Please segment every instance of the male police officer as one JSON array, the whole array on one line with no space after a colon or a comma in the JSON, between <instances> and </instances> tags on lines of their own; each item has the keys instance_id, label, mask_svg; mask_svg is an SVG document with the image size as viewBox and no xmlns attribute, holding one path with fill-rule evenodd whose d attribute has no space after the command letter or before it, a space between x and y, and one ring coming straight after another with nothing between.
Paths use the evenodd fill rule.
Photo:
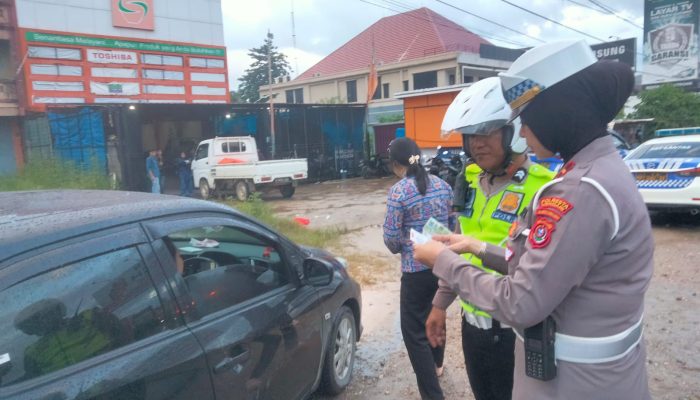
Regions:
<instances>
[{"instance_id":1,"label":"male police officer","mask_svg":"<svg viewBox=\"0 0 700 400\"><path fill-rule=\"evenodd\" d=\"M629 67L618 62L597 61L585 41L563 41L542 45L526 52L501 77L505 97L523 123L521 134L538 157L545 158L558 152L566 163L558 177L538 190L526 213L522 213L509 233L508 275L494 276L472 266L445 246L446 241L454 249L460 249L461 236L434 237L438 240L414 246L414 256L422 264L434 267L433 272L462 297L515 328L520 340L516 344L513 399L650 399L646 373L646 356L642 337L644 297L652 275L653 257L653 240L648 213L633 178L617 153L606 127L626 101L634 86L634 76Z\"/></svg>"},{"instance_id":2,"label":"male police officer","mask_svg":"<svg viewBox=\"0 0 700 400\"><path fill-rule=\"evenodd\" d=\"M466 167L465 176L469 191L464 209L459 216L461 234L468 236L470 248L463 256L471 264L495 276L507 273L504 248L509 228L540 187L551 180L554 174L542 166L530 162L525 153L526 143L519 135L520 123L518 118L509 123L511 111L503 96L500 81L496 76L480 81L462 90L449 107L444 117L442 131L462 133L466 152L476 162ZM465 300L461 300L462 312L462 344L469 381L476 400L501 399L510 399L513 385L514 347L515 336L512 330ZM446 309L456 296L446 282L442 282L433 302L433 308L426 324L428 336L435 338L435 332L445 329Z\"/></svg>"}]
</instances>

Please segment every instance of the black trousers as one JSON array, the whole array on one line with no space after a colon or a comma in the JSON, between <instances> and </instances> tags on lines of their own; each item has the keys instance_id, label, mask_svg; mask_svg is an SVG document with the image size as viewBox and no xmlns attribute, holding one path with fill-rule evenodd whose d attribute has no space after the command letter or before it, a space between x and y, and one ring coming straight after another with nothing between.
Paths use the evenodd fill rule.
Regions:
<instances>
[{"instance_id":1,"label":"black trousers","mask_svg":"<svg viewBox=\"0 0 700 400\"><path fill-rule=\"evenodd\" d=\"M469 324L462 317L462 344L466 368L471 388L476 400L510 400L512 396L514 365L514 355L515 333L510 329L503 329L498 322L494 320L494 326L488 330L480 329Z\"/></svg>"},{"instance_id":2,"label":"black trousers","mask_svg":"<svg viewBox=\"0 0 700 400\"><path fill-rule=\"evenodd\" d=\"M425 400L440 400L444 398L436 373L436 367L442 366L444 355L444 347L432 348L427 340L425 323L432 308L432 300L438 288L438 280L430 270L412 273L403 273L401 280L400 299L400 314L402 335L416 378L421 398Z\"/></svg>"}]
</instances>

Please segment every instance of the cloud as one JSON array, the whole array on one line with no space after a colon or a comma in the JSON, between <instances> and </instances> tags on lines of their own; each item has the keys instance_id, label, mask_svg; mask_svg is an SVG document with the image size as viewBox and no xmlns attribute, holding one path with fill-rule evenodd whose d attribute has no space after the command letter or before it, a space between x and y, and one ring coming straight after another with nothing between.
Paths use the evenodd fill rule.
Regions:
<instances>
[{"instance_id":1,"label":"cloud","mask_svg":"<svg viewBox=\"0 0 700 400\"><path fill-rule=\"evenodd\" d=\"M234 88L238 85L237 79L251 62L246 54L248 49L262 45L268 29L275 35L274 42L288 57L293 68L298 61L300 73L338 48L381 18L425 6L484 37L495 44L511 47L532 46L538 44L537 40L497 26L437 2L427 2L423 0L369 0L365 2L358 0L337 1L333 0L255 0L254 6L243 6L239 0L221 0L224 18L225 40L229 55L230 82ZM639 37L638 49L641 49L641 30L612 15L595 11L596 6L585 0L575 0L589 7L581 7L568 0L537 0L529 2L519 1L514 3L604 40L614 37L624 38ZM569 38L580 38L584 36L504 3L491 0L478 0L467 2L447 1L452 4L536 38L547 41ZM613 2L597 0L640 25L643 23L643 2L636 0L617 0ZM296 52L293 45L292 27L292 3L294 8ZM585 38L592 45L596 40Z\"/></svg>"}]
</instances>

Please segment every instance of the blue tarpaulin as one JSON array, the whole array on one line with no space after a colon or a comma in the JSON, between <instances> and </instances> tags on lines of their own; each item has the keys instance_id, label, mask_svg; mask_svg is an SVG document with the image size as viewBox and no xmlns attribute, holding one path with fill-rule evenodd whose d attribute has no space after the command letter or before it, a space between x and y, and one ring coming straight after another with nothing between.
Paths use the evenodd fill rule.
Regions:
<instances>
[{"instance_id":1,"label":"blue tarpaulin","mask_svg":"<svg viewBox=\"0 0 700 400\"><path fill-rule=\"evenodd\" d=\"M84 168L95 167L106 169L106 152L103 121L102 113L88 108L82 108L78 113L70 114L48 113L49 124L54 144L55 154L65 160L71 160Z\"/></svg>"}]
</instances>

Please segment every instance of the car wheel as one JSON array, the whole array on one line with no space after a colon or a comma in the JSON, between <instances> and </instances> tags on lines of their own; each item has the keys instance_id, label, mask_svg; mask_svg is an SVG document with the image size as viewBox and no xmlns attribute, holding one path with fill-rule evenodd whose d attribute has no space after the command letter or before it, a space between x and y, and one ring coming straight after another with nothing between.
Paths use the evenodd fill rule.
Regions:
<instances>
[{"instance_id":1,"label":"car wheel","mask_svg":"<svg viewBox=\"0 0 700 400\"><path fill-rule=\"evenodd\" d=\"M329 394L338 394L344 390L351 380L355 357L356 343L356 326L354 317L352 312L348 307L343 306L340 311L332 330L330 340L325 358L322 381L324 391Z\"/></svg>"},{"instance_id":2,"label":"car wheel","mask_svg":"<svg viewBox=\"0 0 700 400\"><path fill-rule=\"evenodd\" d=\"M200 180L199 188L202 199L206 200L210 197L211 193L211 191L208 183L206 179L204 179L204 178Z\"/></svg>"},{"instance_id":3,"label":"car wheel","mask_svg":"<svg viewBox=\"0 0 700 400\"><path fill-rule=\"evenodd\" d=\"M250 194L248 187L245 181L238 181L235 186L235 190L237 199L240 201L246 201L248 198Z\"/></svg>"},{"instance_id":4,"label":"car wheel","mask_svg":"<svg viewBox=\"0 0 700 400\"><path fill-rule=\"evenodd\" d=\"M284 199L285 198L290 198L294 195L295 191L295 187L292 185L288 185L280 187L280 192Z\"/></svg>"}]
</instances>

